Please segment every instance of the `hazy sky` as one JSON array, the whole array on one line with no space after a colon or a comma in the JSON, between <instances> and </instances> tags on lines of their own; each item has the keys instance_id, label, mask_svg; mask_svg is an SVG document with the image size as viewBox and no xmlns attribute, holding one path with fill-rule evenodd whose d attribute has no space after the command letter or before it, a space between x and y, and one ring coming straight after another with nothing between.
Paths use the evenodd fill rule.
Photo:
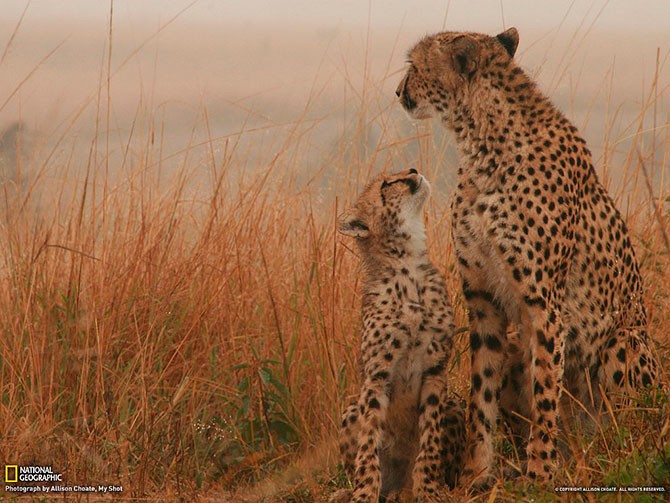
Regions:
<instances>
[{"instance_id":1,"label":"hazy sky","mask_svg":"<svg viewBox=\"0 0 670 503\"><path fill-rule=\"evenodd\" d=\"M138 135L140 122L146 129L160 124L167 148L180 152L202 122L202 110L208 111L207 135L222 137L262 125L280 126L295 120L313 120L310 151L319 154L337 141L360 94L387 117L396 117L400 128L407 124L393 93L403 68L405 51L424 35L446 29L496 33L515 25L522 37L516 59L584 133L597 156L601 144L615 145L623 154L638 129L638 117L657 71L662 91L670 80L670 0L545 0L113 0L0 0L0 104L0 129L19 120L45 145L44 152L50 153L49 138L70 138L86 158L91 139L100 135L98 102L109 92L110 128L121 151L131 128ZM106 85L110 4L114 6L110 86ZM655 101L659 124L668 120L670 92ZM247 135L249 143L274 140L259 129L256 135ZM5 49L24 10L24 16L9 49ZM645 118L644 129L654 122Z\"/></svg>"},{"instance_id":2,"label":"hazy sky","mask_svg":"<svg viewBox=\"0 0 670 503\"><path fill-rule=\"evenodd\" d=\"M597 140L610 104L617 104L618 120L625 124L621 110L633 118L654 75L658 47L662 84L670 77L670 0L572 0L533 1L509 0L113 0L113 54L112 105L115 123L121 131L133 120L141 104L151 115L166 110L168 129L174 135L188 134L200 108L206 107L221 135L240 126L248 117L278 121L290 120L308 99L313 87L325 89L313 111L335 114L351 84L355 93L368 76L381 90L386 104L394 103L393 91L404 62L404 52L423 35L445 29L478 31L493 34L515 25L522 37L517 58L550 96L582 126L588 122ZM100 88L107 52L109 0L0 0L0 55L25 9L20 28L0 65L0 100L11 97L0 111L0 127L21 118L32 129L52 134L62 125L80 133L89 129L97 113L92 98ZM84 110L73 128L68 124Z\"/></svg>"},{"instance_id":3,"label":"hazy sky","mask_svg":"<svg viewBox=\"0 0 670 503\"><path fill-rule=\"evenodd\" d=\"M401 23L426 26L426 30L441 29L446 14L447 26L462 29L484 29L494 26L531 23L538 28L555 27L565 17L566 26L576 26L585 19L594 20L597 16L597 26L602 29L641 30L665 31L670 39L670 0L647 0L636 2L629 0L594 1L574 0L531 1L527 0L370 0L217 0L114 0L114 8L119 19L150 20L162 20L191 4L182 19L213 22L306 23L325 26L367 22L369 15L373 25L397 26ZM29 4L29 17L68 20L92 18L105 18L109 10L109 2L102 0L32 0ZM15 19L28 2L19 0L3 0L0 4L0 17Z\"/></svg>"}]
</instances>

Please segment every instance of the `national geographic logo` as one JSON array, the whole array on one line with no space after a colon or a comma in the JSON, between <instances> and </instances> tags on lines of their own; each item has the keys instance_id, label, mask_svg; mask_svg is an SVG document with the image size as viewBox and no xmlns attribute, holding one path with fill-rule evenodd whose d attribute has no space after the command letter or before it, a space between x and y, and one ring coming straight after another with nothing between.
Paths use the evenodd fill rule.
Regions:
<instances>
[{"instance_id":1,"label":"national geographic logo","mask_svg":"<svg viewBox=\"0 0 670 503\"><path fill-rule=\"evenodd\" d=\"M14 483L18 482L18 466L16 465L6 465L5 468L5 482L8 483Z\"/></svg>"},{"instance_id":2,"label":"national geographic logo","mask_svg":"<svg viewBox=\"0 0 670 503\"><path fill-rule=\"evenodd\" d=\"M62 482L62 473L54 473L51 466L31 466L5 465L5 483L29 482Z\"/></svg>"}]
</instances>

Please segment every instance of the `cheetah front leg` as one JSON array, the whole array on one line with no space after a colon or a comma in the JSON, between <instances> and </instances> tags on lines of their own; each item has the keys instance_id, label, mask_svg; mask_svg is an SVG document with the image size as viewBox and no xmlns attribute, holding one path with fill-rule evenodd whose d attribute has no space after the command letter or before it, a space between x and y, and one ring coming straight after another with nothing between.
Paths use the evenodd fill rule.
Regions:
<instances>
[{"instance_id":1,"label":"cheetah front leg","mask_svg":"<svg viewBox=\"0 0 670 503\"><path fill-rule=\"evenodd\" d=\"M413 475L413 491L416 501L422 502L437 501L437 493L446 472L446 468L443 464L441 444L443 438L441 417L447 400L447 382L443 370L437 375L433 375L426 377L423 383L420 396L419 421L419 453L414 464Z\"/></svg>"},{"instance_id":2,"label":"cheetah front leg","mask_svg":"<svg viewBox=\"0 0 670 503\"><path fill-rule=\"evenodd\" d=\"M525 453L526 443L529 437L529 426L531 419L530 407L532 394L529 365L531 361L529 344L521 342L519 331L507 334L508 344L506 348L506 359L504 365L504 373L500 398L501 423L505 425L507 438L513 445L516 452L525 465ZM519 475L518 471L509 464L504 470L514 476Z\"/></svg>"},{"instance_id":3,"label":"cheetah front leg","mask_svg":"<svg viewBox=\"0 0 670 503\"><path fill-rule=\"evenodd\" d=\"M556 440L558 429L559 404L563 372L563 354L565 338L559 312L555 306L547 309L531 309L527 311L528 316L522 322L530 337L531 361L530 371L533 394L531 405L531 425L527 453L528 460L527 473L530 478L542 482L551 480L555 473L557 462Z\"/></svg>"},{"instance_id":4,"label":"cheetah front leg","mask_svg":"<svg viewBox=\"0 0 670 503\"><path fill-rule=\"evenodd\" d=\"M489 292L472 288L468 283L464 281L464 294L468 302L470 325L471 382L469 412L467 423L467 447L465 468L463 472L464 484L480 489L489 486L495 478L492 472L494 453L493 437L499 416L499 399L502 381L502 368L504 357L506 317Z\"/></svg>"},{"instance_id":5,"label":"cheetah front leg","mask_svg":"<svg viewBox=\"0 0 670 503\"><path fill-rule=\"evenodd\" d=\"M361 390L358 405L359 409L358 424L359 422L358 446L355 461L355 467L353 481L353 494L352 501L358 503L370 502L375 503L379 500L381 487L381 472L379 451L383 432L386 426L386 419L389 401L387 393L388 384L385 379L378 379L366 378Z\"/></svg>"}]
</instances>

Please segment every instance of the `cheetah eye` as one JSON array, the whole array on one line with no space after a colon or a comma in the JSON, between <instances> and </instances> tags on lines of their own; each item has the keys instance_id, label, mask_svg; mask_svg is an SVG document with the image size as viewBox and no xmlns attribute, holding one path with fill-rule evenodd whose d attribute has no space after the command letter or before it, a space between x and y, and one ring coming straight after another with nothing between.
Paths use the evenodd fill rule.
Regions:
<instances>
[{"instance_id":1,"label":"cheetah eye","mask_svg":"<svg viewBox=\"0 0 670 503\"><path fill-rule=\"evenodd\" d=\"M354 219L349 223L352 229L357 229L367 231L369 230L369 227L362 222L362 221L358 219Z\"/></svg>"}]
</instances>

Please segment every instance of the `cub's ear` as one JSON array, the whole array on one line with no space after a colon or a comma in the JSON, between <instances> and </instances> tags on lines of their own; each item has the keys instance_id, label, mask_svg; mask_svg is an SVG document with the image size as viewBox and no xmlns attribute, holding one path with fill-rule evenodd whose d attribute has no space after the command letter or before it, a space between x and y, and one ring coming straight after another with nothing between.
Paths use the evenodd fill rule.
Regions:
<instances>
[{"instance_id":1,"label":"cub's ear","mask_svg":"<svg viewBox=\"0 0 670 503\"><path fill-rule=\"evenodd\" d=\"M497 39L506 50L510 57L513 57L517 49L519 41L519 36L518 32L516 28L512 27L496 36Z\"/></svg>"},{"instance_id":2,"label":"cub's ear","mask_svg":"<svg viewBox=\"0 0 670 503\"><path fill-rule=\"evenodd\" d=\"M339 216L338 221L338 228L339 232L345 235L357 238L364 239L369 236L369 227L362 221L358 215L354 214L350 211L348 211Z\"/></svg>"},{"instance_id":3,"label":"cub's ear","mask_svg":"<svg viewBox=\"0 0 670 503\"><path fill-rule=\"evenodd\" d=\"M449 48L452 55L453 66L458 73L469 78L475 73L479 66L480 48L477 42L467 35L463 35L456 38L452 41Z\"/></svg>"}]
</instances>

